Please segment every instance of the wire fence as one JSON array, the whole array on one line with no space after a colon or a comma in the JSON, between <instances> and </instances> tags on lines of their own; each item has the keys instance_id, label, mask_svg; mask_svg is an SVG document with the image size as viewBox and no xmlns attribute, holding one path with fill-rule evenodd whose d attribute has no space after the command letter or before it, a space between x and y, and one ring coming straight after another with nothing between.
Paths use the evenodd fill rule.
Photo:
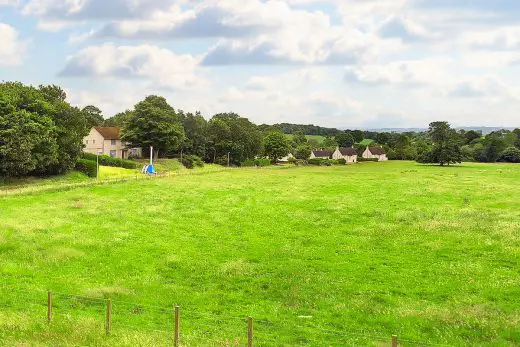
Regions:
<instances>
[{"instance_id":1,"label":"wire fence","mask_svg":"<svg viewBox=\"0 0 520 347\"><path fill-rule=\"evenodd\" d=\"M14 288L2 288L0 299L0 313L6 317L10 314L22 313L41 323L44 322L51 329L55 326L59 326L58 331L64 332L67 326L79 326L79 322L88 322L88 326L96 327L98 337L123 334L131 337L137 334L145 335L159 345L190 346L208 345L223 346L286 346L298 345L302 346L335 345L412 346L449 346L444 344L411 340L398 336L378 332L358 331L308 319L290 318L281 321L262 318L242 317L217 313L200 312L175 306L167 307L109 298L81 296L62 292L39 290L26 290ZM20 333L13 323L8 318L6 322L0 322L0 336Z\"/></svg>"}]
</instances>

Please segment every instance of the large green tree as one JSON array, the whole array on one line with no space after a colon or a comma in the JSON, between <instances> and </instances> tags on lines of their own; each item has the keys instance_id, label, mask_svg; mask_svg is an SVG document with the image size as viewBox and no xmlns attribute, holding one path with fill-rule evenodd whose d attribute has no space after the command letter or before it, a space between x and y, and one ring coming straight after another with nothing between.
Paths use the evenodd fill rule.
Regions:
<instances>
[{"instance_id":1,"label":"large green tree","mask_svg":"<svg viewBox=\"0 0 520 347\"><path fill-rule=\"evenodd\" d=\"M158 96L152 95L147 97L136 105L128 120L123 126L121 139L134 147L147 148L152 145L154 149L154 158L158 158L160 154L170 150L175 150L179 148L184 138L184 130L179 118L173 107L168 104L165 98Z\"/></svg>"},{"instance_id":2,"label":"large green tree","mask_svg":"<svg viewBox=\"0 0 520 347\"><path fill-rule=\"evenodd\" d=\"M335 138L335 139L337 143L340 147L352 147L355 142L354 138L351 132L349 131L347 131L336 135Z\"/></svg>"},{"instance_id":3,"label":"large green tree","mask_svg":"<svg viewBox=\"0 0 520 347\"><path fill-rule=\"evenodd\" d=\"M182 149L184 153L197 155L202 158L205 158L208 139L208 123L204 117L202 116L200 112L192 113L184 113L183 111L179 111L179 115L185 131L185 137L182 143Z\"/></svg>"},{"instance_id":4,"label":"large green tree","mask_svg":"<svg viewBox=\"0 0 520 347\"><path fill-rule=\"evenodd\" d=\"M118 113L115 115L107 119L103 122L103 126L112 127L118 127L123 128L132 116L134 111L130 110L126 110L126 111Z\"/></svg>"},{"instance_id":5,"label":"large green tree","mask_svg":"<svg viewBox=\"0 0 520 347\"><path fill-rule=\"evenodd\" d=\"M428 137L432 144L432 147L430 151L423 153L418 159L419 162L426 163L439 163L441 166L459 163L462 161L462 157L461 148L458 135L456 131L450 127L449 123L444 121L439 121L430 123L428 133Z\"/></svg>"},{"instance_id":6,"label":"large green tree","mask_svg":"<svg viewBox=\"0 0 520 347\"><path fill-rule=\"evenodd\" d=\"M270 132L264 139L264 151L265 155L269 157L273 163L277 163L280 158L287 156L290 150L289 142L284 134L280 132Z\"/></svg>"},{"instance_id":7,"label":"large green tree","mask_svg":"<svg viewBox=\"0 0 520 347\"><path fill-rule=\"evenodd\" d=\"M261 152L262 139L262 135L258 128L246 118L241 117L237 114L233 113L221 113L213 116L208 125L209 141L208 146L210 150L206 152L208 159L214 161L218 158L226 157L229 153L230 160L233 164L238 165L247 159L253 158Z\"/></svg>"},{"instance_id":8,"label":"large green tree","mask_svg":"<svg viewBox=\"0 0 520 347\"><path fill-rule=\"evenodd\" d=\"M104 122L104 118L101 110L95 106L91 105L88 105L81 110L87 119L87 121L90 127L94 127L102 125Z\"/></svg>"}]
</instances>

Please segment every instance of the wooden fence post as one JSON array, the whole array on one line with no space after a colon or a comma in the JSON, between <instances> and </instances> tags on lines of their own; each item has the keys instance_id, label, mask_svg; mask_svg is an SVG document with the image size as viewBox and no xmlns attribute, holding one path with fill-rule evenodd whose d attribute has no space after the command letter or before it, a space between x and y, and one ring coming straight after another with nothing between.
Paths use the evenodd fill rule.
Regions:
<instances>
[{"instance_id":1,"label":"wooden fence post","mask_svg":"<svg viewBox=\"0 0 520 347\"><path fill-rule=\"evenodd\" d=\"M179 306L175 306L175 312L174 339L174 346L177 347L179 346L180 336L180 308Z\"/></svg>"},{"instance_id":2,"label":"wooden fence post","mask_svg":"<svg viewBox=\"0 0 520 347\"><path fill-rule=\"evenodd\" d=\"M48 291L47 302L48 309L47 312L47 319L49 323L50 323L52 319L52 315L53 301L52 292L50 291Z\"/></svg>"},{"instance_id":3,"label":"wooden fence post","mask_svg":"<svg viewBox=\"0 0 520 347\"><path fill-rule=\"evenodd\" d=\"M398 347L398 339L397 335L393 335L392 338L392 347Z\"/></svg>"},{"instance_id":4,"label":"wooden fence post","mask_svg":"<svg viewBox=\"0 0 520 347\"><path fill-rule=\"evenodd\" d=\"M250 315L248 318L248 347L252 347L253 345L253 319Z\"/></svg>"},{"instance_id":5,"label":"wooden fence post","mask_svg":"<svg viewBox=\"0 0 520 347\"><path fill-rule=\"evenodd\" d=\"M110 298L109 298L107 302L106 318L105 327L107 337L109 334L110 336L112 321L112 302Z\"/></svg>"}]
</instances>

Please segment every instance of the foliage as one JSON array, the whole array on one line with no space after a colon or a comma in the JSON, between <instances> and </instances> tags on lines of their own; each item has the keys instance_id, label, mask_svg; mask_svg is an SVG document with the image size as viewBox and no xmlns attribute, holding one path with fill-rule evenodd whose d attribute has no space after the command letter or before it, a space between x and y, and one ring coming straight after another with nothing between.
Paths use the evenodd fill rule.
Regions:
<instances>
[{"instance_id":1,"label":"foliage","mask_svg":"<svg viewBox=\"0 0 520 347\"><path fill-rule=\"evenodd\" d=\"M91 105L84 107L81 111L84 115L87 120L89 127L94 127L103 125L104 121L104 118L100 109L95 106Z\"/></svg>"},{"instance_id":2,"label":"foliage","mask_svg":"<svg viewBox=\"0 0 520 347\"><path fill-rule=\"evenodd\" d=\"M342 159L332 160L332 163L335 165L346 165L347 162L346 161L344 158L340 158Z\"/></svg>"},{"instance_id":3,"label":"foliage","mask_svg":"<svg viewBox=\"0 0 520 347\"><path fill-rule=\"evenodd\" d=\"M195 167L204 167L204 163L201 159L200 157L193 155L183 155L182 159L182 163L185 167L189 169L193 169Z\"/></svg>"},{"instance_id":4,"label":"foliage","mask_svg":"<svg viewBox=\"0 0 520 347\"><path fill-rule=\"evenodd\" d=\"M209 130L208 128L209 138L207 156L209 160L219 164L218 158L226 157L225 161L227 166L227 156L229 152L231 164L238 165L247 159L253 158L260 153L262 141L261 133L256 126L247 119L240 116L234 113L222 113L214 115L209 122Z\"/></svg>"},{"instance_id":5,"label":"foliage","mask_svg":"<svg viewBox=\"0 0 520 347\"><path fill-rule=\"evenodd\" d=\"M206 152L208 141L208 123L201 114L199 111L194 114L189 112L185 114L181 109L178 112L185 132L185 137L182 143L182 148L184 153L195 155L202 158L206 157Z\"/></svg>"},{"instance_id":6,"label":"foliage","mask_svg":"<svg viewBox=\"0 0 520 347\"><path fill-rule=\"evenodd\" d=\"M296 131L293 136L293 140L294 144L296 147L299 146L306 144L308 140L305 133L302 131Z\"/></svg>"},{"instance_id":7,"label":"foliage","mask_svg":"<svg viewBox=\"0 0 520 347\"><path fill-rule=\"evenodd\" d=\"M296 159L305 160L309 159L311 155L312 151L311 147L307 145L301 145L296 148L295 153L294 155Z\"/></svg>"},{"instance_id":8,"label":"foliage","mask_svg":"<svg viewBox=\"0 0 520 347\"><path fill-rule=\"evenodd\" d=\"M360 156L359 155L357 161L360 162L379 162L378 158L364 158Z\"/></svg>"},{"instance_id":9,"label":"foliage","mask_svg":"<svg viewBox=\"0 0 520 347\"><path fill-rule=\"evenodd\" d=\"M338 134L338 135L335 136L335 140L339 147L350 147L354 145L355 141L353 136L351 132L349 131Z\"/></svg>"},{"instance_id":10,"label":"foliage","mask_svg":"<svg viewBox=\"0 0 520 347\"><path fill-rule=\"evenodd\" d=\"M96 161L89 160L87 159L82 159L82 158L77 160L75 167L76 170L85 174L89 177L93 177L93 178L97 177L97 165Z\"/></svg>"},{"instance_id":11,"label":"foliage","mask_svg":"<svg viewBox=\"0 0 520 347\"><path fill-rule=\"evenodd\" d=\"M174 150L179 148L185 136L184 130L179 118L175 111L167 102L163 97L151 95L147 97L136 105L134 110L122 129L122 133L121 137L122 141L129 143L129 147L136 147L147 148L152 145L154 149L154 158L159 158L159 153L163 153L169 150Z\"/></svg>"},{"instance_id":12,"label":"foliage","mask_svg":"<svg viewBox=\"0 0 520 347\"><path fill-rule=\"evenodd\" d=\"M112 127L118 127L122 128L130 119L133 115L133 111L129 110L125 111L117 114L112 117L105 120L103 124L103 126Z\"/></svg>"},{"instance_id":13,"label":"foliage","mask_svg":"<svg viewBox=\"0 0 520 347\"><path fill-rule=\"evenodd\" d=\"M319 166L330 166L332 165L332 161L328 159L316 158L311 158L313 159L310 159L306 162L310 165Z\"/></svg>"},{"instance_id":14,"label":"foliage","mask_svg":"<svg viewBox=\"0 0 520 347\"><path fill-rule=\"evenodd\" d=\"M428 136L433 145L430 151L422 154L417 160L421 163L439 163L441 166L459 163L462 161L462 155L457 133L454 129L453 130L447 122L432 122L429 127Z\"/></svg>"},{"instance_id":15,"label":"foliage","mask_svg":"<svg viewBox=\"0 0 520 347\"><path fill-rule=\"evenodd\" d=\"M500 161L512 163L520 163L520 149L519 149L515 147L509 147L501 154Z\"/></svg>"},{"instance_id":16,"label":"foliage","mask_svg":"<svg viewBox=\"0 0 520 347\"><path fill-rule=\"evenodd\" d=\"M100 165L112 167L119 167L129 169L134 169L139 168L140 164L135 161L115 158L105 155L99 155L99 157L95 154L85 152L81 154L82 159L90 160L96 162L98 159Z\"/></svg>"},{"instance_id":17,"label":"foliage","mask_svg":"<svg viewBox=\"0 0 520 347\"><path fill-rule=\"evenodd\" d=\"M271 159L273 163L277 163L279 159L284 157L289 154L290 148L288 141L282 132L270 132L264 139L264 151L265 155Z\"/></svg>"},{"instance_id":18,"label":"foliage","mask_svg":"<svg viewBox=\"0 0 520 347\"><path fill-rule=\"evenodd\" d=\"M66 95L62 89L56 86L41 86L36 88L18 83L6 82L0 84L0 176L49 175L63 173L73 168L82 148L83 137L87 135L89 130L88 122L84 115L79 109L72 107L65 101Z\"/></svg>"}]
</instances>

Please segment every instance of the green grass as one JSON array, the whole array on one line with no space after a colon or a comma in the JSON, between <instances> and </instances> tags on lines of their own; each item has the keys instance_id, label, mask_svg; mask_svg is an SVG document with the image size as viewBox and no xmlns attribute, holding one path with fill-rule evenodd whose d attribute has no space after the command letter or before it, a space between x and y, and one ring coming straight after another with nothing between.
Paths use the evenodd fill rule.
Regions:
<instances>
[{"instance_id":1,"label":"green grass","mask_svg":"<svg viewBox=\"0 0 520 347\"><path fill-rule=\"evenodd\" d=\"M466 164L455 167L422 166L404 161L343 166L229 170L208 175L195 175L86 187L69 191L38 193L25 196L0 197L0 340L2 345L72 346L79 345L114 346L155 346L171 344L171 306L178 303L182 308L181 334L185 346L232 346L245 343L246 316L254 316L256 346L386 346L392 333L403 339L460 346L511 346L520 344L520 184L520 166L506 165ZM113 333L110 337L103 336L104 297L114 299ZM56 291L54 322L46 324L46 288Z\"/></svg>"},{"instance_id":2,"label":"green grass","mask_svg":"<svg viewBox=\"0 0 520 347\"><path fill-rule=\"evenodd\" d=\"M318 135L306 135L307 140L316 140L317 142L321 144L325 138L324 136ZM288 139L292 139L294 135L292 134L285 134Z\"/></svg>"},{"instance_id":3,"label":"green grass","mask_svg":"<svg viewBox=\"0 0 520 347\"><path fill-rule=\"evenodd\" d=\"M370 139L364 139L363 141L359 142L359 145L366 146L368 146L375 142L374 140Z\"/></svg>"}]
</instances>

